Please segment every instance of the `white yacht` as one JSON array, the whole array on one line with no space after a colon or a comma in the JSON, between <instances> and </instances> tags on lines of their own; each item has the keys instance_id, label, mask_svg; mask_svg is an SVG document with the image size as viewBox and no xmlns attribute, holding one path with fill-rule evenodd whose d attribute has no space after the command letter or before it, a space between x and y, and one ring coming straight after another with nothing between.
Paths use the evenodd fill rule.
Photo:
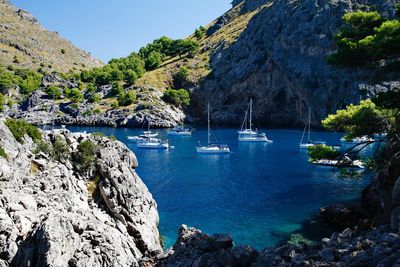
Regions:
<instances>
[{"instance_id":1,"label":"white yacht","mask_svg":"<svg viewBox=\"0 0 400 267\"><path fill-rule=\"evenodd\" d=\"M158 132L154 133L150 130L150 122L148 122L148 130L142 132L144 133L138 136L128 136L127 138L129 141L136 142L150 139L158 136Z\"/></svg>"},{"instance_id":2,"label":"white yacht","mask_svg":"<svg viewBox=\"0 0 400 267\"><path fill-rule=\"evenodd\" d=\"M225 154L230 153L230 151L229 147L225 144L223 144L211 143L211 138L210 119L210 108L208 103L208 142L207 146L203 146L199 145L196 149L197 153L204 154Z\"/></svg>"},{"instance_id":3,"label":"white yacht","mask_svg":"<svg viewBox=\"0 0 400 267\"><path fill-rule=\"evenodd\" d=\"M175 136L191 136L192 134L192 130L188 128L184 128L184 126L177 126L168 131L168 135Z\"/></svg>"},{"instance_id":4,"label":"white yacht","mask_svg":"<svg viewBox=\"0 0 400 267\"><path fill-rule=\"evenodd\" d=\"M322 144L326 144L326 142L322 141L311 141L311 108L309 108L309 111L308 120L305 126L300 144L299 143L300 148L304 148L307 149L310 147L317 146L315 145ZM304 142L305 134L308 131L307 142Z\"/></svg>"},{"instance_id":5,"label":"white yacht","mask_svg":"<svg viewBox=\"0 0 400 267\"><path fill-rule=\"evenodd\" d=\"M156 138L149 138L147 139L142 139L137 141L137 146L138 148L155 149L168 149L169 147L168 141L161 140Z\"/></svg>"},{"instance_id":6,"label":"white yacht","mask_svg":"<svg viewBox=\"0 0 400 267\"><path fill-rule=\"evenodd\" d=\"M252 123L252 99L250 99L250 103L249 108L250 109L246 110L245 117L241 128L239 132L238 130L238 140L242 142L264 142L273 143L271 142L273 141L268 139L265 133L259 133L257 129L254 131L252 128L253 124ZM247 120L247 116L249 110L249 120ZM247 123L249 123L249 127L247 127Z\"/></svg>"}]
</instances>

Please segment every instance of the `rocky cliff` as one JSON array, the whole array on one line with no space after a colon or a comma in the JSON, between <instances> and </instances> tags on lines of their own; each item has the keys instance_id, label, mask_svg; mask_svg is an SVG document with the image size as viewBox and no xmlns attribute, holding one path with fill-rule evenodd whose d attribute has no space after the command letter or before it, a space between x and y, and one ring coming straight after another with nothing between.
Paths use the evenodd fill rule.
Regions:
<instances>
[{"instance_id":1,"label":"rocky cliff","mask_svg":"<svg viewBox=\"0 0 400 267\"><path fill-rule=\"evenodd\" d=\"M53 71L66 72L70 70L77 69L77 70L102 66L104 64L93 57L88 53L77 48L68 41L62 38L58 33L48 31L41 26L35 17L23 10L13 7L8 0L0 1L0 64L4 66L12 66L20 68L29 68L36 69L41 68L45 71Z\"/></svg>"},{"instance_id":2,"label":"rocky cliff","mask_svg":"<svg viewBox=\"0 0 400 267\"><path fill-rule=\"evenodd\" d=\"M355 68L340 68L327 64L327 56L336 51L335 36L341 24L341 17L348 12L375 8L386 17L394 17L395 1L355 0L334 1L330 0L317 1L313 0L295 1L296 0L268 1L250 0L246 1L235 1L235 4L247 6L250 10L267 2L270 2L254 15L235 42L212 52L210 62L212 73L194 90L193 97L199 108L192 113L204 113L206 104L210 100L214 120L229 124L242 118L249 99L253 97L255 116L260 124L298 125L304 123L309 106L313 110L312 118L313 124L318 125L321 119L350 103L356 103L363 97L374 95L377 90L388 90L398 86L398 78L378 80L374 79L379 68L370 67L361 69Z\"/></svg>"},{"instance_id":3,"label":"rocky cliff","mask_svg":"<svg viewBox=\"0 0 400 267\"><path fill-rule=\"evenodd\" d=\"M134 154L122 143L103 137L96 137L84 134L74 134L63 130L43 133L42 147L54 146L56 142L64 144L62 158L56 159L41 151L31 138L25 135L23 145L16 140L1 118L0 123L0 146L6 153L0 159L0 266L137 266L147 257L153 256L161 251L159 235L157 206L152 196L135 171L138 163ZM86 172L79 171L73 156L65 156L76 153L78 145L86 140L90 140L96 147L93 168Z\"/></svg>"}]
</instances>

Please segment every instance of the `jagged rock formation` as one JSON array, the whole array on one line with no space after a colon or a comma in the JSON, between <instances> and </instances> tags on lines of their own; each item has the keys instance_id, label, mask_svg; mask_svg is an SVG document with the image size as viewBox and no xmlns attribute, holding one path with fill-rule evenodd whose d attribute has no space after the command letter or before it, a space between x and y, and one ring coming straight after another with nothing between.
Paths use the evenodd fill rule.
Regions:
<instances>
[{"instance_id":1,"label":"jagged rock formation","mask_svg":"<svg viewBox=\"0 0 400 267\"><path fill-rule=\"evenodd\" d=\"M194 228L189 228L183 225L179 231L179 238L172 249L166 254L164 259L160 261L158 266L171 267L180 267L191 266L195 267L206 266L230 266L245 267L250 266L254 267L275 266L397 266L400 262L400 237L397 231L393 232L388 226L383 226L367 231L353 230L348 228L339 233L335 233L329 238L324 238L321 243L315 246L309 246L305 244L288 244L278 247L273 247L258 251L248 246L233 246L233 241L228 235L219 235L209 236Z\"/></svg>"},{"instance_id":2,"label":"jagged rock formation","mask_svg":"<svg viewBox=\"0 0 400 267\"><path fill-rule=\"evenodd\" d=\"M19 144L1 119L0 124L0 145L6 152L7 158L0 157L0 266L139 266L139 262L146 258L160 253L161 247L159 238L157 205L148 190L134 170L138 164L135 155L122 143L102 137L95 137L84 134L74 134L64 130L43 133L43 140L49 144L54 143L56 139L64 140L68 145L68 150L73 154L79 143L88 140L94 143L98 148L94 161L95 165L88 173L83 173L77 169L76 164L70 156L57 162L48 155L43 153L33 154L36 146L30 138L25 135L24 144Z\"/></svg>"},{"instance_id":3,"label":"jagged rock formation","mask_svg":"<svg viewBox=\"0 0 400 267\"><path fill-rule=\"evenodd\" d=\"M15 67L30 68L38 69L40 67L44 70L66 72L73 69L84 69L102 66L104 64L93 57L88 53L77 48L72 44L58 35L58 33L45 30L31 14L21 9L14 8L7 0L0 1L0 65L7 66L11 65Z\"/></svg>"},{"instance_id":4,"label":"jagged rock formation","mask_svg":"<svg viewBox=\"0 0 400 267\"><path fill-rule=\"evenodd\" d=\"M233 2L237 4L247 6L251 9L266 2L270 2L250 20L246 28L232 45L211 52L211 64L212 74L194 90L194 99L199 107L193 111L194 114L205 113L206 102L211 102L213 120L229 124L242 118L250 96L254 101L255 116L261 123L269 123L285 125L299 125L304 122L308 111L308 107L312 107L313 113L312 118L313 124L319 125L321 119L350 103L356 103L363 97L374 95L377 90L389 90L399 81L396 77L386 80L375 80L379 68L348 69L332 66L327 63L327 56L336 51L334 34L339 30L343 14L360 9L364 10L371 6L375 7L387 17L394 17L395 1L355 0L336 1L326 0L316 1L312 0L296 1L292 0L268 1L249 0Z\"/></svg>"}]
</instances>

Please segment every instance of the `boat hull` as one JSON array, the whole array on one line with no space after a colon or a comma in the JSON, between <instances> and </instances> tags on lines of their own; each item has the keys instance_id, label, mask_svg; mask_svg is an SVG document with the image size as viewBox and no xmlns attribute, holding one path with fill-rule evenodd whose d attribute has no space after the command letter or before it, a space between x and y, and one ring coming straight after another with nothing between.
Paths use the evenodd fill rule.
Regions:
<instances>
[{"instance_id":1,"label":"boat hull","mask_svg":"<svg viewBox=\"0 0 400 267\"><path fill-rule=\"evenodd\" d=\"M268 139L269 138L243 138L240 137L237 139L241 142L262 142L273 143L273 141Z\"/></svg>"},{"instance_id":2,"label":"boat hull","mask_svg":"<svg viewBox=\"0 0 400 267\"><path fill-rule=\"evenodd\" d=\"M225 148L209 147L196 147L196 149L197 153L202 154L229 154L230 152L229 148Z\"/></svg>"},{"instance_id":3,"label":"boat hull","mask_svg":"<svg viewBox=\"0 0 400 267\"><path fill-rule=\"evenodd\" d=\"M316 145L314 144L300 144L299 147L303 149L308 149L309 147L313 147Z\"/></svg>"},{"instance_id":4,"label":"boat hull","mask_svg":"<svg viewBox=\"0 0 400 267\"><path fill-rule=\"evenodd\" d=\"M163 144L147 143L138 143L137 146L138 148L149 149L168 149L169 147L169 145L167 144Z\"/></svg>"},{"instance_id":5,"label":"boat hull","mask_svg":"<svg viewBox=\"0 0 400 267\"><path fill-rule=\"evenodd\" d=\"M173 136L190 136L193 134L190 132L170 132L172 131L168 132L168 135Z\"/></svg>"}]
</instances>

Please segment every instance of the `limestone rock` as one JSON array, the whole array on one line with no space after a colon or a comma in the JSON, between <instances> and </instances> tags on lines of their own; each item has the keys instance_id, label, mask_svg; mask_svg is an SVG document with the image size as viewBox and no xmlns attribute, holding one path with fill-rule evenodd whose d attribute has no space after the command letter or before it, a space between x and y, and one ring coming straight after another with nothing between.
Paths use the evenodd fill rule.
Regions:
<instances>
[{"instance_id":1,"label":"limestone rock","mask_svg":"<svg viewBox=\"0 0 400 267\"><path fill-rule=\"evenodd\" d=\"M0 123L0 144L8 155L8 160L0 159L0 251L1 265L28 266L34 262L36 266L139 266L139 262L148 257L157 255L162 251L159 238L157 206L152 196L135 171L138 164L135 155L122 143L85 134L74 133L64 130L43 132L43 139L50 143L56 135L65 140L70 146L71 153L75 153L78 144L84 140L91 140L98 148L92 174L80 172L71 156L62 163L46 155L32 153L36 146L28 136L24 138L24 144L17 143L1 118ZM31 162L40 163L40 168L32 172ZM96 186L89 192L89 184Z\"/></svg>"}]
</instances>

